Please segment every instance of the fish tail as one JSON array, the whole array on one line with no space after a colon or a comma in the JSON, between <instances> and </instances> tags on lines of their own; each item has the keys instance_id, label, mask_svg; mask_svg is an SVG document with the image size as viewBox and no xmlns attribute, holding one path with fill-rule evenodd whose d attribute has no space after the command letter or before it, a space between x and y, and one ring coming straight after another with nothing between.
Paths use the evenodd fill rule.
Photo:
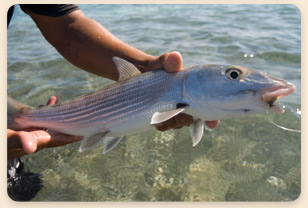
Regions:
<instances>
[{"instance_id":1,"label":"fish tail","mask_svg":"<svg viewBox=\"0 0 308 208\"><path fill-rule=\"evenodd\" d=\"M21 103L20 103L14 99L9 96L7 96L7 124L8 128L14 129L18 129L21 128L21 125L17 124L15 120L16 115L17 115L24 109L30 109L30 107Z\"/></svg>"}]
</instances>

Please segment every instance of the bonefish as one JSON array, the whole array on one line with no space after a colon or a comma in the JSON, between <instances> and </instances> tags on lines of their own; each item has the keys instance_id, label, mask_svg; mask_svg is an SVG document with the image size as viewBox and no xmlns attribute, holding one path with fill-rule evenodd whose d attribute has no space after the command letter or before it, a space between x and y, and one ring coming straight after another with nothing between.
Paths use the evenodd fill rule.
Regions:
<instances>
[{"instance_id":1,"label":"bonefish","mask_svg":"<svg viewBox=\"0 0 308 208\"><path fill-rule=\"evenodd\" d=\"M146 131L154 124L163 122L181 113L185 113L194 117L194 121L190 128L190 133L195 147L200 141L203 134L205 121L218 120L252 114L265 112L269 110L279 113L283 113L283 109L277 105L276 100L295 91L295 86L288 82L274 77L262 72L251 70L241 66L225 65L196 65L188 67L177 73L168 73L163 70L156 70L145 73L141 73L134 65L118 57L112 57L119 72L119 81L95 92L60 104L35 109L17 102L8 96L8 128L19 130L31 127L45 128L57 132L72 135L84 136L80 148L80 152L92 148L102 140L104 144L103 153L106 153L116 146L125 135Z\"/></svg>"}]
</instances>

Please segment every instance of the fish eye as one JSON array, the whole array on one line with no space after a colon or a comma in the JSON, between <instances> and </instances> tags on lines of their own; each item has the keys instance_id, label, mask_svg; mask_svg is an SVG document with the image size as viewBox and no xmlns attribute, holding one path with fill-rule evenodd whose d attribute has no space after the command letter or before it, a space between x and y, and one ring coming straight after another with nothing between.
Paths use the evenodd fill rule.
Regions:
<instances>
[{"instance_id":1,"label":"fish eye","mask_svg":"<svg viewBox=\"0 0 308 208\"><path fill-rule=\"evenodd\" d=\"M237 80L241 78L242 73L240 69L236 68L230 68L228 69L227 69L225 73L227 78L231 79L232 80Z\"/></svg>"}]
</instances>

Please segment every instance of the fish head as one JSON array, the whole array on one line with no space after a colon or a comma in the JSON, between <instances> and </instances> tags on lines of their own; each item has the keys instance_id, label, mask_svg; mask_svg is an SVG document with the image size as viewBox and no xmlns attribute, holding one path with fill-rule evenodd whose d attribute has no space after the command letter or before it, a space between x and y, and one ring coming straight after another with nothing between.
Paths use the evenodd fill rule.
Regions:
<instances>
[{"instance_id":1,"label":"fish head","mask_svg":"<svg viewBox=\"0 0 308 208\"><path fill-rule=\"evenodd\" d=\"M249 69L240 66L228 65L205 65L196 67L188 73L184 86L184 95L192 104L192 109L189 109L200 118L208 120L214 120L233 117L250 114L272 111L279 113L284 113L283 109L277 105L277 100L280 98L295 92L295 87L293 84L281 79L269 75L263 72Z\"/></svg>"}]
</instances>

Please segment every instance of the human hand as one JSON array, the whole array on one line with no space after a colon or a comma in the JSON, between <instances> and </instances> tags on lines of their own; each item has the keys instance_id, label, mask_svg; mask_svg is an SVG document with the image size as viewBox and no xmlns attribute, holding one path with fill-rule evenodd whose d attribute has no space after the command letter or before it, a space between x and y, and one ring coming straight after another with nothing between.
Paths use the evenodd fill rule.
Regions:
<instances>
[{"instance_id":1,"label":"human hand","mask_svg":"<svg viewBox=\"0 0 308 208\"><path fill-rule=\"evenodd\" d=\"M36 152L45 148L63 146L67 144L79 141L84 137L78 136L72 136L58 133L54 133L48 132L42 129L37 129L31 128L33 129L29 129L22 131L15 131L7 128L7 147L8 145L7 154L8 160L11 159ZM53 105L57 103L58 99L56 96L52 96L47 103L47 105Z\"/></svg>"},{"instance_id":2,"label":"human hand","mask_svg":"<svg viewBox=\"0 0 308 208\"><path fill-rule=\"evenodd\" d=\"M182 57L180 53L175 51L176 52L165 53L158 57L157 57L150 62L145 70L146 71L148 71L156 69L163 68L168 72L173 73L181 71L182 69L183 62ZM164 122L155 125L155 128L160 131L165 131L171 129L176 129L181 128L184 126L188 126L193 123L193 117L189 115L182 113ZM213 121L205 121L205 122L209 128L216 128L220 122L217 120Z\"/></svg>"}]
</instances>

